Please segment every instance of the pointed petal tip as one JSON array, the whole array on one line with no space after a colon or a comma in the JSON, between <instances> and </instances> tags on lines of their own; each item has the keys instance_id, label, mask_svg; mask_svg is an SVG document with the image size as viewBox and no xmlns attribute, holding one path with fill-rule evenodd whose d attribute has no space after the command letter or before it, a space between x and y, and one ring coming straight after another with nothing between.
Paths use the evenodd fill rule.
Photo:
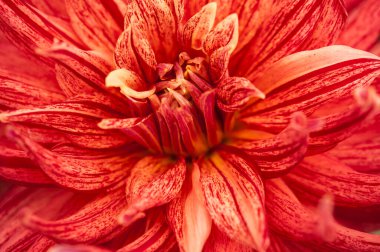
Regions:
<instances>
[{"instance_id":1,"label":"pointed petal tip","mask_svg":"<svg viewBox=\"0 0 380 252\"><path fill-rule=\"evenodd\" d=\"M132 206L133 207L130 207L121 213L117 218L117 220L119 224L124 226L128 226L137 220L143 218L147 215L143 212L141 212L136 208Z\"/></svg>"}]
</instances>

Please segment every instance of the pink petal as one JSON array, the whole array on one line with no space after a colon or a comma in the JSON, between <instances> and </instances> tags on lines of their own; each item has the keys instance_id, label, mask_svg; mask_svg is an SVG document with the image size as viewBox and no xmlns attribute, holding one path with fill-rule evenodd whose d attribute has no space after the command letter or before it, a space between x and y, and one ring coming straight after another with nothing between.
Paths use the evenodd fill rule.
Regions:
<instances>
[{"instance_id":1,"label":"pink petal","mask_svg":"<svg viewBox=\"0 0 380 252\"><path fill-rule=\"evenodd\" d=\"M340 35L338 41L337 39L337 44L342 44L367 51L377 42L380 31L380 9L376 0L365 0L360 3L349 15L346 26Z\"/></svg>"},{"instance_id":2,"label":"pink petal","mask_svg":"<svg viewBox=\"0 0 380 252\"><path fill-rule=\"evenodd\" d=\"M170 203L168 207L167 216L169 222L175 234L181 250L187 252L192 251L197 252L201 252L210 234L212 222L205 205L203 193L200 182L200 171L197 163L193 163L191 178L186 181L181 195Z\"/></svg>"},{"instance_id":3,"label":"pink petal","mask_svg":"<svg viewBox=\"0 0 380 252\"><path fill-rule=\"evenodd\" d=\"M300 110L308 114L313 112L324 104L335 103L347 97L350 97L353 90L359 87L370 85L371 81L379 74L380 64L379 58L372 54L347 47L341 46L332 46L310 51L300 52L282 59L265 72L262 77L253 83L258 88L267 94L265 100L251 106L242 113L241 120L248 124L259 124L264 127L277 128L283 126L287 119L285 115L289 115L294 112Z\"/></svg>"},{"instance_id":4,"label":"pink petal","mask_svg":"<svg viewBox=\"0 0 380 252\"><path fill-rule=\"evenodd\" d=\"M111 252L111 250L107 249L89 245L57 245L52 247L47 251L52 252Z\"/></svg>"},{"instance_id":5,"label":"pink petal","mask_svg":"<svg viewBox=\"0 0 380 252\"><path fill-rule=\"evenodd\" d=\"M121 18L122 14L118 8L113 8L112 13L105 2L98 0L90 3L82 0L68 0L66 3L67 12L73 28L80 39L88 46L92 49L105 50L113 50L117 38L121 32L122 26ZM115 2L111 0L106 2ZM121 17L118 20L117 17ZM111 3L107 5L112 5Z\"/></svg>"},{"instance_id":6,"label":"pink petal","mask_svg":"<svg viewBox=\"0 0 380 252\"><path fill-rule=\"evenodd\" d=\"M310 199L317 197L318 198L326 194L330 194L334 196L336 205L350 206L354 207L376 205L380 203L380 180L378 175L374 174L365 174L357 172L346 166L338 160L328 155L315 155L304 159L291 173L286 176L286 180L293 187L303 195Z\"/></svg>"},{"instance_id":7,"label":"pink petal","mask_svg":"<svg viewBox=\"0 0 380 252\"><path fill-rule=\"evenodd\" d=\"M118 155L113 156L108 153L108 156L104 155L85 156L73 158L68 156L58 154L50 151L38 144L34 142L27 136L25 132L21 132L15 129L9 129L9 136L16 141L41 168L47 175L61 185L79 190L92 190L106 187L121 181L126 175L126 170L132 167L137 160L136 153L130 153L117 156Z\"/></svg>"},{"instance_id":8,"label":"pink petal","mask_svg":"<svg viewBox=\"0 0 380 252\"><path fill-rule=\"evenodd\" d=\"M233 140L228 144L228 148L232 147L231 151L245 155L256 167L260 169L264 176L272 177L280 175L287 172L298 164L303 158L307 150L307 141L309 132L306 117L301 113L295 113L292 119L287 127L277 135L268 138L252 140L249 138L251 134L242 134L240 139Z\"/></svg>"},{"instance_id":9,"label":"pink petal","mask_svg":"<svg viewBox=\"0 0 380 252\"><path fill-rule=\"evenodd\" d=\"M128 225L135 220L137 216L142 217L144 216L144 211L153 207L159 206L169 202L178 194L181 189L185 177L186 169L186 164L184 158L174 162L168 158L161 156L147 156L139 161L132 170L131 173L126 182L126 189L128 208L119 216L119 220L123 225Z\"/></svg>"},{"instance_id":10,"label":"pink petal","mask_svg":"<svg viewBox=\"0 0 380 252\"><path fill-rule=\"evenodd\" d=\"M201 175L200 179L206 200L206 205L214 222L218 228L232 239L236 241L261 251L265 250L269 244L267 238L267 231L263 207L264 193L260 177L248 163L238 156L227 152L214 153L210 158L210 160L206 159L202 160L200 167Z\"/></svg>"},{"instance_id":11,"label":"pink petal","mask_svg":"<svg viewBox=\"0 0 380 252\"><path fill-rule=\"evenodd\" d=\"M299 51L318 48L332 44L339 33L343 26L347 15L341 1L335 0L328 0L318 1L312 0L297 2L289 0L290 1L270 1L257 5L258 17L260 26L246 27L246 33L251 32L255 35L250 35L251 40L243 44L244 46L236 55L231 58L231 66L233 66L233 74L237 76L243 76L251 80L256 79L264 70L283 57ZM250 48L250 50L245 49Z\"/></svg>"}]
</instances>

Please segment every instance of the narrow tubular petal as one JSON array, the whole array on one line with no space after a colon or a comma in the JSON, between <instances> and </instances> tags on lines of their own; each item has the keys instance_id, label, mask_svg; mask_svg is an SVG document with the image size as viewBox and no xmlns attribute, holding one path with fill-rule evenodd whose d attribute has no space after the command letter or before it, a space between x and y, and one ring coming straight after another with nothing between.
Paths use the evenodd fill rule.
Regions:
<instances>
[{"instance_id":1,"label":"narrow tubular petal","mask_svg":"<svg viewBox=\"0 0 380 252\"><path fill-rule=\"evenodd\" d=\"M379 74L380 64L379 58L373 54L343 46L332 46L310 51L300 52L284 58L276 63L264 73L262 77L252 83L266 94L266 99L247 108L242 114L240 120L248 124L259 124L264 127L278 128L286 122L287 115L300 110L310 114L323 105L349 97L355 88L369 86L372 80ZM271 74L276 71L276 75Z\"/></svg>"},{"instance_id":2,"label":"narrow tubular petal","mask_svg":"<svg viewBox=\"0 0 380 252\"><path fill-rule=\"evenodd\" d=\"M192 172L190 177L185 182L181 195L168 204L167 218L176 236L181 251L188 252L192 251L197 252L201 252L210 234L212 222L211 218L205 205L203 193L200 182L200 172L198 164L194 163L192 167Z\"/></svg>"},{"instance_id":3,"label":"narrow tubular petal","mask_svg":"<svg viewBox=\"0 0 380 252\"><path fill-rule=\"evenodd\" d=\"M217 4L213 2L206 5L197 13L186 22L181 30L177 33L178 41L181 46L183 51L188 51L191 49L200 50L203 48L203 44L208 33L211 29L213 27L217 8Z\"/></svg>"},{"instance_id":4,"label":"narrow tubular petal","mask_svg":"<svg viewBox=\"0 0 380 252\"><path fill-rule=\"evenodd\" d=\"M322 122L323 126L319 129L310 133L309 148L309 153L317 153L333 147L339 142L347 138L359 130L379 112L380 106L380 99L374 89L357 89L355 93L356 103L358 104L352 106L342 105L349 107L337 113L336 113L316 119ZM327 108L325 112L330 113L331 108Z\"/></svg>"},{"instance_id":5,"label":"narrow tubular petal","mask_svg":"<svg viewBox=\"0 0 380 252\"><path fill-rule=\"evenodd\" d=\"M101 194L92 201L68 217L56 220L47 220L32 213L26 213L24 220L26 226L56 240L67 243L99 243L107 241L111 239L126 228L124 228L118 224L116 218L112 218L112 216L116 217L117 213L121 210L125 200L121 188L114 191Z\"/></svg>"},{"instance_id":6,"label":"narrow tubular petal","mask_svg":"<svg viewBox=\"0 0 380 252\"><path fill-rule=\"evenodd\" d=\"M20 48L34 55L34 50L38 48L49 48L55 37L74 44L77 46L81 46L76 37L70 30L62 19L47 16L23 1L17 0L11 0L9 1L4 1L0 3L0 11L2 14L0 20L0 27L11 40Z\"/></svg>"},{"instance_id":7,"label":"narrow tubular petal","mask_svg":"<svg viewBox=\"0 0 380 252\"><path fill-rule=\"evenodd\" d=\"M138 217L144 216L144 211L154 207L162 205L171 201L180 191L185 178L186 168L186 164L184 159L173 161L166 157L160 156L147 156L139 161L132 170L131 173L126 182L126 191L128 208L119 215L119 222L125 225L129 225Z\"/></svg>"},{"instance_id":8,"label":"narrow tubular petal","mask_svg":"<svg viewBox=\"0 0 380 252\"><path fill-rule=\"evenodd\" d=\"M107 49L111 51L114 49L114 45L121 31L122 26L113 18L122 15L121 13L117 13L117 9L110 10L104 5L105 1L97 0L90 3L83 0L66 0L66 8L73 28L82 41L92 49L104 50ZM114 2L113 0L107 2Z\"/></svg>"},{"instance_id":9,"label":"narrow tubular petal","mask_svg":"<svg viewBox=\"0 0 380 252\"><path fill-rule=\"evenodd\" d=\"M380 9L376 0L365 0L360 3L350 14L347 21L346 25L344 29L341 33L338 40L337 39L337 44L342 44L367 51L377 42L380 31Z\"/></svg>"},{"instance_id":10,"label":"narrow tubular petal","mask_svg":"<svg viewBox=\"0 0 380 252\"><path fill-rule=\"evenodd\" d=\"M132 22L129 27L125 29L118 39L116 46L114 55L115 61L118 67L132 70L133 71L140 75L141 78L145 78L146 82L152 83L156 80L157 76L156 71L157 63L154 51L153 50L144 32L139 29L141 28Z\"/></svg>"},{"instance_id":11,"label":"narrow tubular petal","mask_svg":"<svg viewBox=\"0 0 380 252\"><path fill-rule=\"evenodd\" d=\"M209 160L205 159L201 161L200 166L201 175L200 178L206 201L206 205L214 222L218 228L232 239L251 247L259 251L264 251L269 246L269 242L267 238L267 231L263 206L264 192L260 176L255 171L245 160L238 156L227 152L221 152L212 154Z\"/></svg>"},{"instance_id":12,"label":"narrow tubular petal","mask_svg":"<svg viewBox=\"0 0 380 252\"><path fill-rule=\"evenodd\" d=\"M216 95L215 91L210 90L202 94L199 99L199 105L200 109L202 112L205 123L208 142L210 146L213 146L221 142L222 136L222 130L220 124L220 122L215 109L216 101Z\"/></svg>"},{"instance_id":13,"label":"narrow tubular petal","mask_svg":"<svg viewBox=\"0 0 380 252\"><path fill-rule=\"evenodd\" d=\"M340 0L316 0L298 1L288 0L286 1L266 1L257 6L257 10L260 20L260 24L249 38L249 42L244 41L244 46L231 60L231 66L233 66L233 74L239 76L244 76L251 80L255 79L267 68L273 63L283 57L299 51L318 48L332 44L342 28L347 14ZM246 27L247 31L250 31L249 27ZM244 50L250 47L250 50Z\"/></svg>"},{"instance_id":14,"label":"narrow tubular petal","mask_svg":"<svg viewBox=\"0 0 380 252\"><path fill-rule=\"evenodd\" d=\"M225 79L219 83L216 90L217 94L218 100L217 104L220 109L226 112L234 112L241 109L246 106L248 102L254 98L259 98L264 99L266 95L259 90L248 80L244 78L240 77L231 77Z\"/></svg>"},{"instance_id":15,"label":"narrow tubular petal","mask_svg":"<svg viewBox=\"0 0 380 252\"><path fill-rule=\"evenodd\" d=\"M52 252L111 252L111 250L103 248L97 246L85 245L57 245L52 247L47 251Z\"/></svg>"},{"instance_id":16,"label":"narrow tubular petal","mask_svg":"<svg viewBox=\"0 0 380 252\"><path fill-rule=\"evenodd\" d=\"M305 158L292 172L286 176L286 181L300 194L309 198L318 198L328 193L334 196L335 204L342 206L349 206L360 207L380 204L380 180L378 175L374 174L367 174L356 172L333 157L323 154L325 155L317 155Z\"/></svg>"},{"instance_id":17,"label":"narrow tubular petal","mask_svg":"<svg viewBox=\"0 0 380 252\"><path fill-rule=\"evenodd\" d=\"M167 247L168 243L173 238L172 233L165 221L163 214L158 214L154 219L150 227L146 230L142 236L130 243L116 251L119 252L135 252L142 251L146 252L165 251L169 250L171 246Z\"/></svg>"},{"instance_id":18,"label":"narrow tubular petal","mask_svg":"<svg viewBox=\"0 0 380 252\"><path fill-rule=\"evenodd\" d=\"M336 223L334 227L336 233L334 239L330 241L326 240L322 241L316 235L316 224L318 223L319 217L316 213L307 208L300 203L286 184L281 180L267 180L265 184L266 193L266 205L268 221L270 226L274 231L282 236L292 240L301 240L308 243L308 247L312 246L319 250L334 250L377 251L380 247L380 243L378 235L370 234L361 232L347 228Z\"/></svg>"},{"instance_id":19,"label":"narrow tubular petal","mask_svg":"<svg viewBox=\"0 0 380 252\"><path fill-rule=\"evenodd\" d=\"M119 182L126 176L126 172L135 164L137 157L136 153L130 153L117 156L103 155L85 156L78 158L73 158L68 156L60 155L46 149L40 145L32 141L25 133L15 129L9 129L8 136L16 141L41 168L48 176L61 185L79 190L91 190L103 188Z\"/></svg>"},{"instance_id":20,"label":"narrow tubular petal","mask_svg":"<svg viewBox=\"0 0 380 252\"><path fill-rule=\"evenodd\" d=\"M281 132L279 134L272 137L256 140L249 140L249 134L246 140L242 134L241 139L232 140L228 145L228 149L232 147L231 151L242 154L248 158L256 167L260 169L264 176L269 177L274 177L286 173L300 162L304 156L307 150L307 143L309 131L308 129L307 120L304 114L300 113L295 113L288 126Z\"/></svg>"},{"instance_id":21,"label":"narrow tubular petal","mask_svg":"<svg viewBox=\"0 0 380 252\"><path fill-rule=\"evenodd\" d=\"M108 119L104 119L98 124L100 128L105 129L119 129L123 131L126 135L136 142L145 147L151 150L158 152L162 152L160 142L160 137L158 133L156 124L153 113L144 118L140 118L112 119L113 118Z\"/></svg>"}]
</instances>

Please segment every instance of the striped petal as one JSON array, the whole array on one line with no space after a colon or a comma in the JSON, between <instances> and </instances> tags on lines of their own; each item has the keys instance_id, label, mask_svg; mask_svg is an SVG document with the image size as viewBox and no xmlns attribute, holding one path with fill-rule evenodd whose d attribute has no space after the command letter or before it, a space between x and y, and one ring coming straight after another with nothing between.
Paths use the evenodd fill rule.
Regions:
<instances>
[{"instance_id":1,"label":"striped petal","mask_svg":"<svg viewBox=\"0 0 380 252\"><path fill-rule=\"evenodd\" d=\"M30 139L25 132L21 132L15 129L10 128L8 134L10 138L14 140L28 153L29 157L37 163L46 174L56 182L64 186L78 190L91 190L103 188L109 186L118 182L125 178L127 169L128 170L135 164L137 156L136 153L130 153L122 155L104 155L85 156L74 158L67 156L58 154L48 150L31 140Z\"/></svg>"},{"instance_id":2,"label":"striped petal","mask_svg":"<svg viewBox=\"0 0 380 252\"><path fill-rule=\"evenodd\" d=\"M232 147L231 151L238 153L245 156L260 169L264 176L272 177L280 175L287 172L301 161L307 150L309 129L308 128L308 124L305 116L301 113L295 113L288 126L280 133L272 137L261 139L251 140L249 139L250 133L245 133L235 140L234 139L228 144L228 149Z\"/></svg>"},{"instance_id":3,"label":"striped petal","mask_svg":"<svg viewBox=\"0 0 380 252\"><path fill-rule=\"evenodd\" d=\"M247 33L249 33L249 37L245 39L244 47L231 59L232 73L237 76L243 76L251 80L255 79L267 68L272 64L283 57L299 51L318 48L332 44L338 35L344 24L347 15L341 1L337 0L324 0L290 1L266 1L256 5L256 9L259 20L259 25L255 27L252 21L250 24L254 27L245 27ZM244 49L250 48L249 52Z\"/></svg>"},{"instance_id":4,"label":"striped petal","mask_svg":"<svg viewBox=\"0 0 380 252\"><path fill-rule=\"evenodd\" d=\"M135 220L144 216L144 211L151 208L162 205L171 201L180 191L185 177L186 169L186 164L184 158L174 162L168 158L160 156L147 156L139 161L132 170L131 173L126 182L126 191L128 208L119 215L119 222L125 225L129 225Z\"/></svg>"},{"instance_id":5,"label":"striped petal","mask_svg":"<svg viewBox=\"0 0 380 252\"><path fill-rule=\"evenodd\" d=\"M350 46L355 48L364 50L369 51L374 44L378 41L378 36L380 32L380 9L376 0L367 0L363 1L350 13L345 27L341 33L338 40L337 39L337 44L342 44Z\"/></svg>"},{"instance_id":6,"label":"striped petal","mask_svg":"<svg viewBox=\"0 0 380 252\"><path fill-rule=\"evenodd\" d=\"M181 251L188 252L192 251L197 252L201 252L209 236L211 229L212 221L207 209L206 208L203 193L200 182L200 171L197 163L193 163L191 178L186 180L180 196L169 203L167 214L167 218L175 234Z\"/></svg>"},{"instance_id":7,"label":"striped petal","mask_svg":"<svg viewBox=\"0 0 380 252\"><path fill-rule=\"evenodd\" d=\"M258 88L267 94L265 100L249 107L242 114L240 120L248 124L258 124L264 127L273 128L283 127L288 115L296 111L300 110L309 115L324 104L335 103L350 96L354 89L365 86L369 86L374 78L379 74L380 64L379 58L372 54L347 47L341 46L332 46L310 51L300 52L285 58L276 63L259 79L253 83Z\"/></svg>"},{"instance_id":8,"label":"striped petal","mask_svg":"<svg viewBox=\"0 0 380 252\"><path fill-rule=\"evenodd\" d=\"M115 43L122 30L122 17L123 13L115 6L115 1L103 1L97 0L90 3L83 0L67 0L66 5L67 13L70 18L71 24L76 33L85 44L92 49L105 50L113 51ZM117 8L108 8L113 6Z\"/></svg>"},{"instance_id":9,"label":"striped petal","mask_svg":"<svg viewBox=\"0 0 380 252\"><path fill-rule=\"evenodd\" d=\"M122 226L118 225L116 218L112 218L112 215L116 217L117 213L121 210L125 200L121 188L114 191L101 194L82 208L76 211L72 215L56 220L48 220L32 212L26 213L24 220L25 225L31 229L35 230L53 239L61 242L80 243L100 243L110 240L125 229Z\"/></svg>"},{"instance_id":10,"label":"striped petal","mask_svg":"<svg viewBox=\"0 0 380 252\"><path fill-rule=\"evenodd\" d=\"M263 252L269 245L263 207L264 193L260 176L255 171L245 160L238 156L227 152L214 153L209 159L204 159L200 164L200 169L201 173L200 180L204 193L207 208L214 222L219 229L232 239Z\"/></svg>"},{"instance_id":11,"label":"striped petal","mask_svg":"<svg viewBox=\"0 0 380 252\"><path fill-rule=\"evenodd\" d=\"M283 237L293 240L299 241L301 240L308 243L308 247L312 246L319 250L334 250L343 251L347 250L364 251L377 251L380 247L380 242L377 235L360 232L337 224L334 225L335 233L335 238L331 240L327 240L321 241L316 235L316 226L320 218L316 213L307 208L300 203L292 192L282 180L267 180L265 185L266 193L266 205L268 222L272 229Z\"/></svg>"},{"instance_id":12,"label":"striped petal","mask_svg":"<svg viewBox=\"0 0 380 252\"><path fill-rule=\"evenodd\" d=\"M287 180L296 191L310 199L323 196L325 194L330 194L334 196L335 202L338 205L358 207L365 206L376 205L380 203L380 180L378 175L372 174L365 174L357 172L346 166L338 160L328 155L315 155L304 159L291 173L286 176L286 182Z\"/></svg>"}]
</instances>

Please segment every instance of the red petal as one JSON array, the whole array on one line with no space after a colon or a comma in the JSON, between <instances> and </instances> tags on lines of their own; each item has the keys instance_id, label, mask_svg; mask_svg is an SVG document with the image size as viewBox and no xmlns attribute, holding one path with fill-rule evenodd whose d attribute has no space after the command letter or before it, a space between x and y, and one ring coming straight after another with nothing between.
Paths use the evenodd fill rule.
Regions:
<instances>
[{"instance_id":1,"label":"red petal","mask_svg":"<svg viewBox=\"0 0 380 252\"><path fill-rule=\"evenodd\" d=\"M336 224L335 227L336 236L334 240L330 241L321 241L316 238L315 228L318 220L318 216L300 203L288 187L280 180L267 180L265 187L267 193L266 198L266 205L268 220L269 224L274 231L282 236L292 240L308 242L309 246L315 247L318 251L331 250L346 251L344 250L367 251L377 251L380 247L380 242L377 235L364 233Z\"/></svg>"},{"instance_id":2,"label":"red petal","mask_svg":"<svg viewBox=\"0 0 380 252\"><path fill-rule=\"evenodd\" d=\"M150 227L146 230L142 236L125 246L119 249L118 252L135 252L142 251L146 252L163 251L167 251L171 248L170 244L174 245L173 242L173 237L171 231L167 225L166 226L165 220L162 214L157 215L159 216L155 216Z\"/></svg>"},{"instance_id":3,"label":"red petal","mask_svg":"<svg viewBox=\"0 0 380 252\"><path fill-rule=\"evenodd\" d=\"M183 51L189 51L192 49L199 50L203 48L203 44L208 33L211 29L213 27L217 8L216 4L212 2L206 5L198 12L185 23L183 27L178 34L178 40L181 46Z\"/></svg>"},{"instance_id":4,"label":"red petal","mask_svg":"<svg viewBox=\"0 0 380 252\"><path fill-rule=\"evenodd\" d=\"M122 13L117 13L117 8L113 9L111 13L107 6L103 5L104 1L97 0L90 3L82 0L69 0L65 2L67 10L72 26L76 33L86 45L93 49L104 50L108 50L112 51L118 36L121 33L122 23L118 23L122 20L116 20L112 17L117 17L122 15Z\"/></svg>"},{"instance_id":5,"label":"red petal","mask_svg":"<svg viewBox=\"0 0 380 252\"><path fill-rule=\"evenodd\" d=\"M191 181L190 178L186 181L181 195L170 203L168 208L167 215L168 220L175 234L181 250L188 252L192 251L197 252L203 251L203 247L207 240L211 230L212 220L206 208L203 194L200 182L200 173L198 164L194 163L192 167Z\"/></svg>"},{"instance_id":6,"label":"red petal","mask_svg":"<svg viewBox=\"0 0 380 252\"><path fill-rule=\"evenodd\" d=\"M290 0L285 1L270 1L258 5L257 10L259 17L259 27L246 27L246 31L252 33L250 42L244 42L244 47L231 59L234 75L239 76L243 76L251 80L256 79L258 75L276 61L283 57L299 51L318 48L332 44L344 24L345 19L347 14L340 0L325 0L321 1L311 0L297 2Z\"/></svg>"},{"instance_id":7,"label":"red petal","mask_svg":"<svg viewBox=\"0 0 380 252\"><path fill-rule=\"evenodd\" d=\"M292 186L303 195L310 199L317 197L318 198L328 193L334 196L336 205L353 206L357 207L364 206L376 205L380 203L380 180L378 174L367 174L359 173L346 166L338 160L328 155L315 155L304 159L291 173L286 176L286 181L289 181Z\"/></svg>"},{"instance_id":8,"label":"red petal","mask_svg":"<svg viewBox=\"0 0 380 252\"><path fill-rule=\"evenodd\" d=\"M260 124L261 126L274 128L283 127L287 120L287 116L296 111L302 110L308 115L325 104L334 104L343 99L350 96L354 89L358 87L370 85L371 81L379 74L380 64L379 58L372 54L347 47L341 46L332 46L310 51L301 52L287 57L276 63L264 73L262 77L253 83L258 88L267 94L265 100L251 106L242 113L241 120L249 124Z\"/></svg>"},{"instance_id":9,"label":"red petal","mask_svg":"<svg viewBox=\"0 0 380 252\"><path fill-rule=\"evenodd\" d=\"M184 159L181 159L175 162L162 156L147 156L138 162L134 167L126 183L126 190L128 207L120 216L119 220L123 225L128 225L137 218L135 216L143 216L144 211L153 207L159 206L169 202L178 194L181 189L185 177L186 169L186 164Z\"/></svg>"},{"instance_id":10,"label":"red petal","mask_svg":"<svg viewBox=\"0 0 380 252\"><path fill-rule=\"evenodd\" d=\"M113 192L108 192L101 194L95 199L73 214L64 218L56 220L47 220L32 213L25 214L24 223L30 228L61 242L80 243L98 243L108 241L125 229L118 225L116 218L117 213L120 212L124 204L125 199L122 190L119 189Z\"/></svg>"},{"instance_id":11,"label":"red petal","mask_svg":"<svg viewBox=\"0 0 380 252\"><path fill-rule=\"evenodd\" d=\"M293 117L287 128L286 128L279 134L269 138L253 140L250 140L250 133L241 135L242 140L238 139L230 141L232 142L227 145L231 147L233 152L240 153L244 155L263 172L263 176L274 177L287 172L302 160L307 150L307 141L309 132L306 117L301 113L295 113Z\"/></svg>"},{"instance_id":12,"label":"red petal","mask_svg":"<svg viewBox=\"0 0 380 252\"><path fill-rule=\"evenodd\" d=\"M360 3L350 14L348 18L347 23L344 29L341 33L337 43L347 45L356 48L369 51L368 50L377 42L380 31L380 9L376 0L365 0Z\"/></svg>"},{"instance_id":13,"label":"red petal","mask_svg":"<svg viewBox=\"0 0 380 252\"><path fill-rule=\"evenodd\" d=\"M254 98L259 98L264 99L265 95L259 90L248 80L244 78L240 77L229 77L220 82L217 87L218 107L222 110L226 112L234 112L241 109L245 106Z\"/></svg>"},{"instance_id":14,"label":"red petal","mask_svg":"<svg viewBox=\"0 0 380 252\"><path fill-rule=\"evenodd\" d=\"M210 158L210 160L204 159L200 165L201 175L200 179L204 193L207 207L214 222L222 232L226 234L232 239L256 249L260 251L266 249L269 244L267 238L267 233L263 206L264 192L260 176L254 170L251 166L238 156L224 152L214 153Z\"/></svg>"},{"instance_id":15,"label":"red petal","mask_svg":"<svg viewBox=\"0 0 380 252\"><path fill-rule=\"evenodd\" d=\"M10 130L9 134L12 139L16 140L21 147L28 152L29 156L39 164L42 170L58 183L64 186L80 190L90 190L99 189L116 183L122 180L126 175L126 171L133 166L137 158L136 154L129 153L126 155L112 156L102 155L94 156L75 158L70 157L51 152L40 145L32 141L23 133L14 129Z\"/></svg>"},{"instance_id":16,"label":"red petal","mask_svg":"<svg viewBox=\"0 0 380 252\"><path fill-rule=\"evenodd\" d=\"M112 251L108 249L102 248L96 246L86 245L57 245L52 247L47 251L52 252L112 252Z\"/></svg>"}]
</instances>

